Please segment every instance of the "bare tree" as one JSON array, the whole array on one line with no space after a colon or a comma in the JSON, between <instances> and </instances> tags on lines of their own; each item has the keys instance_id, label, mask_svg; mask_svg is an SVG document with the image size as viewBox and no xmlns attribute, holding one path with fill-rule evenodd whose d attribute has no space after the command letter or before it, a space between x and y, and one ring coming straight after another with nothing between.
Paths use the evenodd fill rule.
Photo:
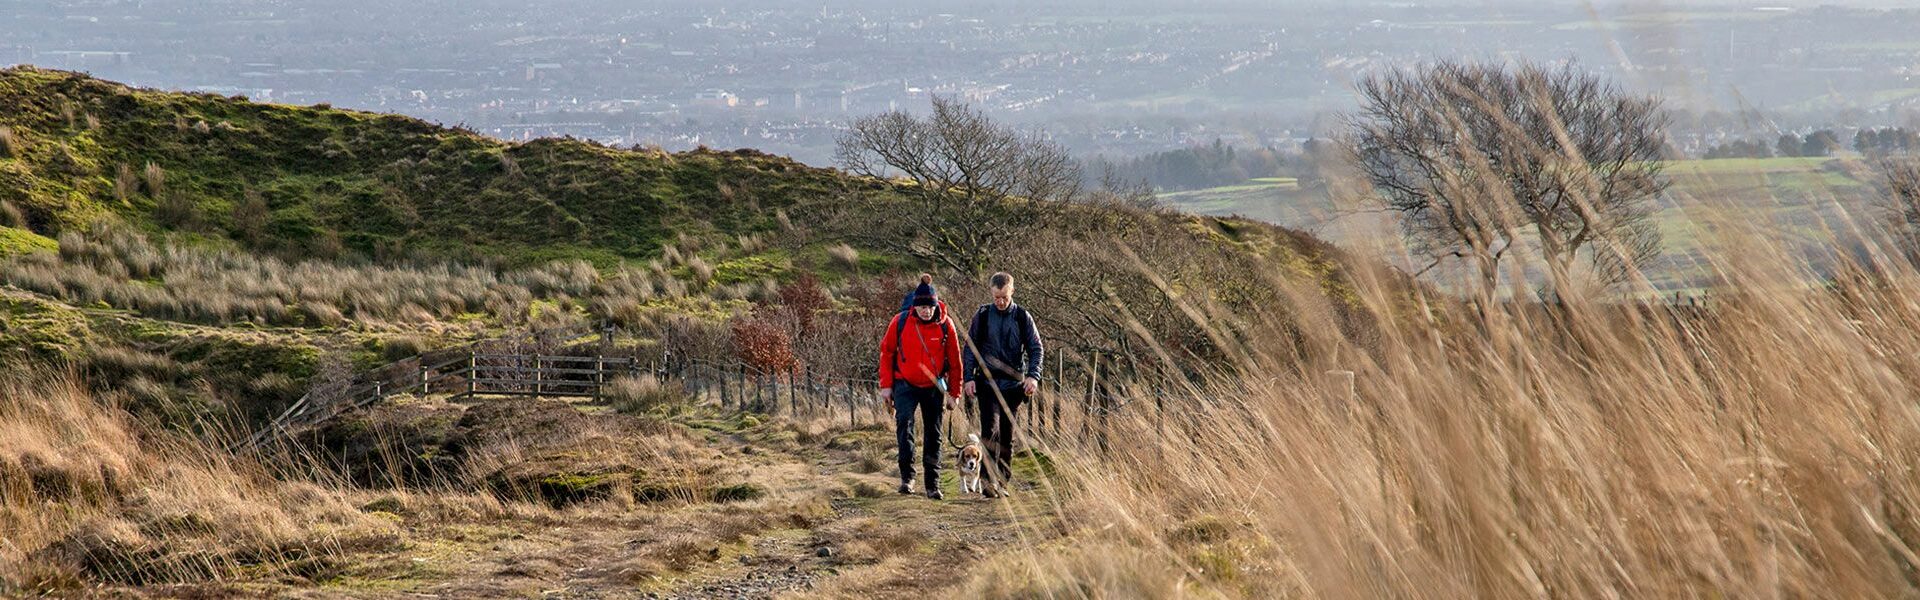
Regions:
<instances>
[{"instance_id":1,"label":"bare tree","mask_svg":"<svg viewBox=\"0 0 1920 600\"><path fill-rule=\"evenodd\" d=\"M1881 161L1884 188L1878 202L1895 240L1909 258L1920 258L1920 159L1890 159Z\"/></svg>"},{"instance_id":2,"label":"bare tree","mask_svg":"<svg viewBox=\"0 0 1920 600\"><path fill-rule=\"evenodd\" d=\"M1043 218L1080 193L1080 166L1062 146L1037 135L1023 133L994 121L981 112L959 101L935 96L931 114L924 119L897 110L861 118L837 141L837 161L852 173L878 178L905 177L914 184L903 189L915 204L899 215L914 222L913 239L875 238L865 242L942 265L954 271L972 275L982 274L995 247L1030 231Z\"/></svg>"},{"instance_id":3,"label":"bare tree","mask_svg":"<svg viewBox=\"0 0 1920 600\"><path fill-rule=\"evenodd\" d=\"M1100 170L1099 187L1092 190L1082 198L1082 203L1098 206L1117 206L1151 211L1162 208L1154 188L1147 180L1140 178L1129 178L1123 175L1111 164L1104 164Z\"/></svg>"},{"instance_id":4,"label":"bare tree","mask_svg":"<svg viewBox=\"0 0 1920 600\"><path fill-rule=\"evenodd\" d=\"M1548 267L1553 289L1563 289L1577 261L1586 260L1600 284L1609 285L1632 278L1637 266L1659 253L1660 237L1651 220L1653 199L1667 188L1661 161L1667 117L1656 98L1632 96L1597 76L1568 66L1555 69L1529 64L1513 66L1441 62L1411 70L1393 70L1360 81L1361 110L1348 118L1353 134L1346 147L1348 156L1390 211L1398 212L1413 248L1440 263L1450 258L1468 259L1478 271L1482 293L1490 295L1497 285L1501 260L1516 246L1535 245Z\"/></svg>"}]
</instances>

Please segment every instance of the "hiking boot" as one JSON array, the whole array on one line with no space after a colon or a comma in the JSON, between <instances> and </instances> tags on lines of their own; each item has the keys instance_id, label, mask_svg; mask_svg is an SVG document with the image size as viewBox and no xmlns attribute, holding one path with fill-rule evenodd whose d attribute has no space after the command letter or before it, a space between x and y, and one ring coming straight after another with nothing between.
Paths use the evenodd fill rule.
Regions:
<instances>
[{"instance_id":1,"label":"hiking boot","mask_svg":"<svg viewBox=\"0 0 1920 600\"><path fill-rule=\"evenodd\" d=\"M913 493L913 485L909 480L901 483L898 489L898 493L904 495L909 495Z\"/></svg>"},{"instance_id":2,"label":"hiking boot","mask_svg":"<svg viewBox=\"0 0 1920 600\"><path fill-rule=\"evenodd\" d=\"M986 498L991 499L999 497L994 486L984 486L981 491L981 494Z\"/></svg>"},{"instance_id":3,"label":"hiking boot","mask_svg":"<svg viewBox=\"0 0 1920 600\"><path fill-rule=\"evenodd\" d=\"M927 497L932 500L942 500L943 496L941 491L937 489L932 489L927 492Z\"/></svg>"}]
</instances>

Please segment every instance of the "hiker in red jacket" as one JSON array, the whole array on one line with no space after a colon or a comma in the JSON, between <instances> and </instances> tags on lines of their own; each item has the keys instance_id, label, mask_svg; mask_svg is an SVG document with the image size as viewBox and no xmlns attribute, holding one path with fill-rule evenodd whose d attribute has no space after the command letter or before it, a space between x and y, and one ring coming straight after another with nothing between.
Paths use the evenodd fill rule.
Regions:
<instances>
[{"instance_id":1,"label":"hiker in red jacket","mask_svg":"<svg viewBox=\"0 0 1920 600\"><path fill-rule=\"evenodd\" d=\"M923 464L928 498L938 500L942 498L938 485L939 478L941 421L944 411L956 407L961 389L962 360L957 329L947 315L929 276L923 276L911 299L911 308L898 314L889 325L880 343L879 386L895 410L901 482L899 493L913 493L914 412L917 407L923 415Z\"/></svg>"}]
</instances>

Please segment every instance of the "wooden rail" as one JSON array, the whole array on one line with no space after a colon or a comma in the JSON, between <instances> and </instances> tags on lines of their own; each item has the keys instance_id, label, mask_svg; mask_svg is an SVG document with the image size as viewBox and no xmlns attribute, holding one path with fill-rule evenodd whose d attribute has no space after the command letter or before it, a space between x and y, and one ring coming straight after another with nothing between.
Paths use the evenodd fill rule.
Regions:
<instances>
[{"instance_id":1,"label":"wooden rail","mask_svg":"<svg viewBox=\"0 0 1920 600\"><path fill-rule=\"evenodd\" d=\"M434 361L419 355L384 365L358 381L335 387L311 389L270 423L231 449L248 450L267 442L314 428L340 415L400 394L445 395L454 401L482 397L541 397L605 399L607 386L618 379L646 374L679 385L687 394L729 410L818 418L845 418L849 426L892 423L875 379L829 375L804 368L767 371L739 361L718 362L688 359L651 360L644 364L635 356L583 355L589 349L575 348L581 354L521 353L481 351L480 345L501 340L489 340L435 353ZM1020 433L1027 437L1077 438L1106 447L1106 419L1124 408L1099 375L1100 354L1095 353L1077 382L1069 382L1066 361L1055 359L1042 392L1020 406ZM568 334L557 341L562 345L600 334L601 352L611 347L613 329ZM961 428L979 422L975 398L966 398ZM952 435L954 419L948 418L949 439L965 437ZM1164 403L1157 397L1153 407L1165 412Z\"/></svg>"}]
</instances>

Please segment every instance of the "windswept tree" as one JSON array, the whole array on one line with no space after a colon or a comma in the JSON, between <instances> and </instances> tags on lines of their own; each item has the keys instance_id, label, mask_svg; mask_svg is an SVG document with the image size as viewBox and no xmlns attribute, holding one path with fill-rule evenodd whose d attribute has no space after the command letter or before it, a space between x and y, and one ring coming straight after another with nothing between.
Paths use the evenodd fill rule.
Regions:
<instances>
[{"instance_id":1,"label":"windswept tree","mask_svg":"<svg viewBox=\"0 0 1920 600\"><path fill-rule=\"evenodd\" d=\"M1667 188L1661 164L1666 116L1657 99L1630 95L1597 76L1571 67L1517 66L1440 62L1414 69L1385 72L1359 81L1362 108L1348 118L1352 133L1346 151L1387 210L1398 213L1411 246L1438 265L1450 259L1468 260L1478 273L1481 293L1491 295L1498 283L1502 259L1518 247L1535 246L1549 270L1551 286L1563 290L1581 264L1599 284L1610 285L1630 279L1637 266L1659 253L1659 235L1650 218L1654 199Z\"/></svg>"},{"instance_id":2,"label":"windswept tree","mask_svg":"<svg viewBox=\"0 0 1920 600\"><path fill-rule=\"evenodd\" d=\"M1920 261L1920 159L1892 158L1880 161L1881 170L1884 178L1880 197L1878 203L1894 240L1908 259Z\"/></svg>"},{"instance_id":3,"label":"windswept tree","mask_svg":"<svg viewBox=\"0 0 1920 600\"><path fill-rule=\"evenodd\" d=\"M1065 148L1048 139L995 122L979 110L956 100L936 96L926 118L895 110L858 119L838 140L835 158L848 172L878 178L904 177L914 184L903 189L914 203L897 216L912 221L914 233L909 239L881 235L863 242L972 275L986 273L993 252L1007 242L1029 232L1063 203L1071 201L1081 193L1082 169Z\"/></svg>"}]
</instances>

